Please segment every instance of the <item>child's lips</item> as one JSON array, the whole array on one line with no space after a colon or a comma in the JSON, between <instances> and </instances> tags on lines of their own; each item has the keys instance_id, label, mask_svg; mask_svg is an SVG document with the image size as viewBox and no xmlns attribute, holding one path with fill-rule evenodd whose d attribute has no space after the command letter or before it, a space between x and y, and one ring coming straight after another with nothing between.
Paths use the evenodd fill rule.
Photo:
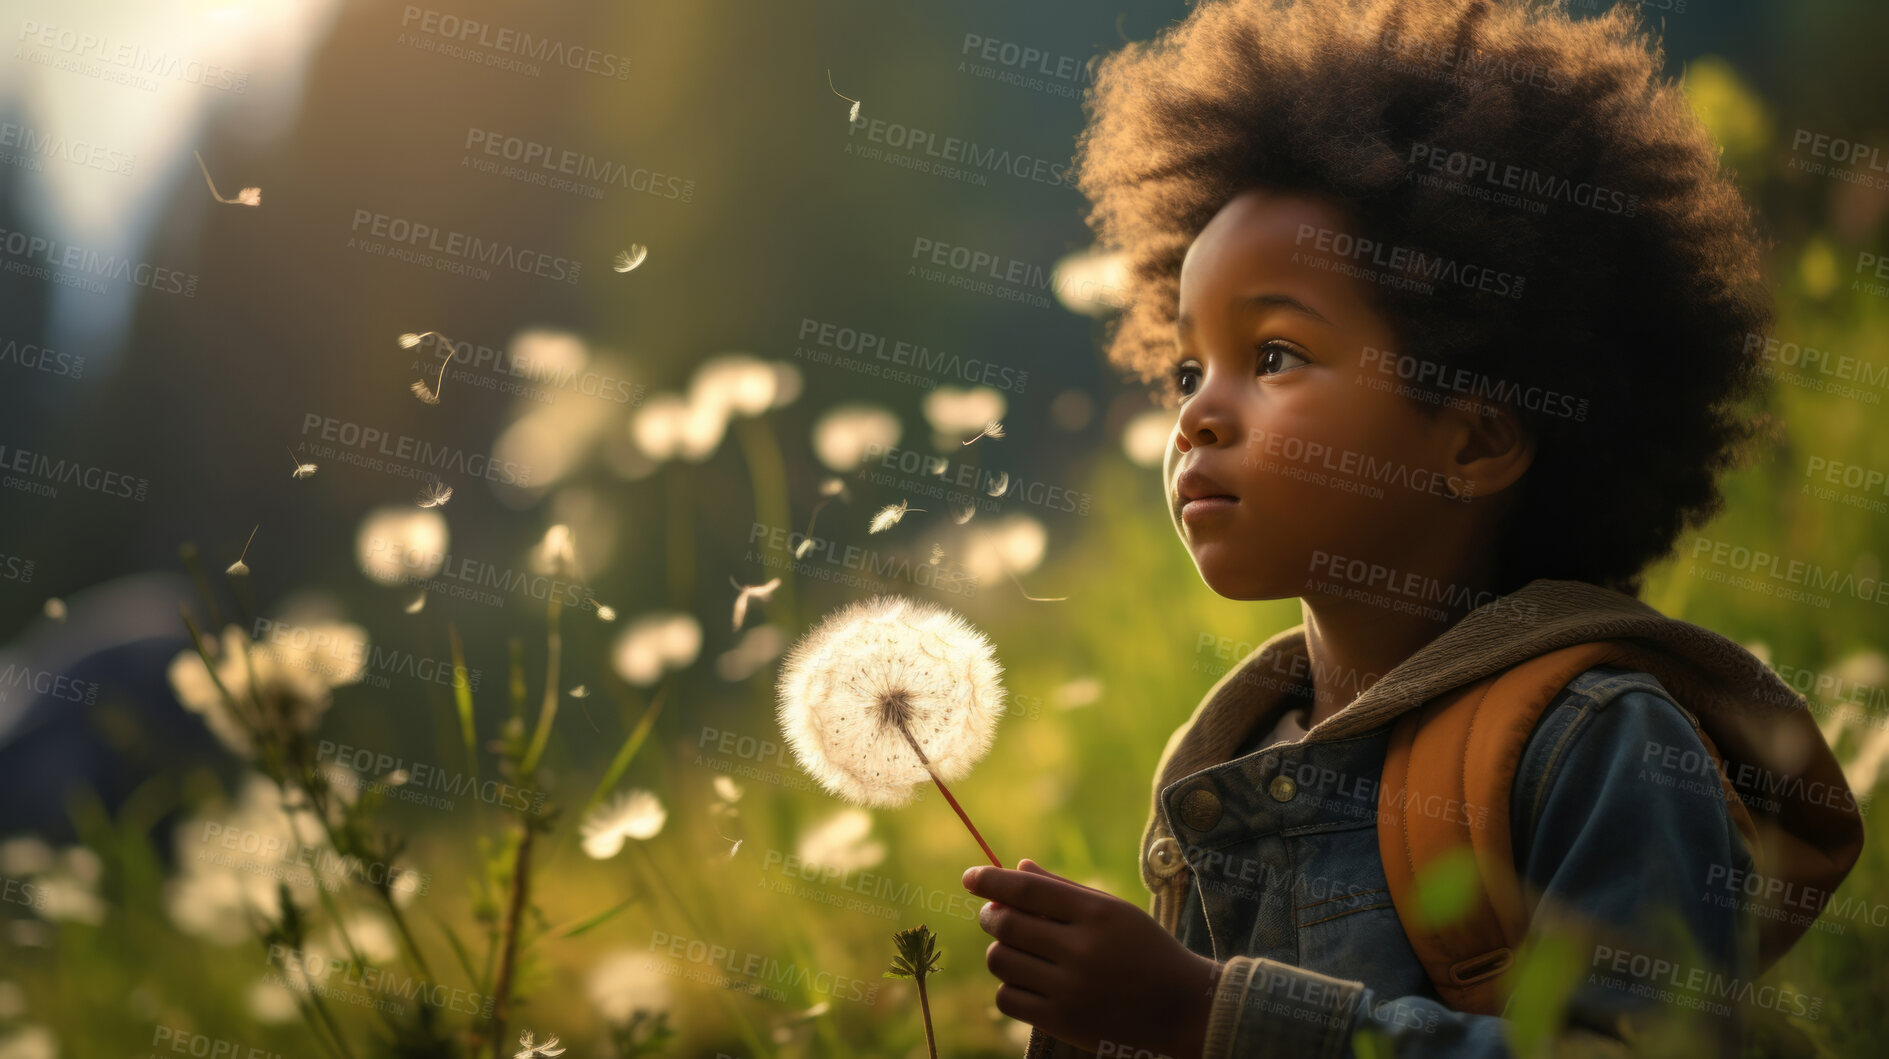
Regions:
<instances>
[{"instance_id":1,"label":"child's lips","mask_svg":"<svg viewBox=\"0 0 1889 1059\"><path fill-rule=\"evenodd\" d=\"M1183 502L1180 511L1181 518L1190 524L1209 520L1219 515L1229 512L1239 502L1237 497L1226 495L1212 495L1199 497Z\"/></svg>"}]
</instances>

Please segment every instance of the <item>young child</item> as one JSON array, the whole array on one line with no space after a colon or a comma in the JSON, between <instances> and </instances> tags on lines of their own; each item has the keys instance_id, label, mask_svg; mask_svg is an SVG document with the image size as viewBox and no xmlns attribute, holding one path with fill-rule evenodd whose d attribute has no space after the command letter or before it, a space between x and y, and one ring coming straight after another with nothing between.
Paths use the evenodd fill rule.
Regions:
<instances>
[{"instance_id":1,"label":"young child","mask_svg":"<svg viewBox=\"0 0 1889 1059\"><path fill-rule=\"evenodd\" d=\"M1638 602L1641 572L1721 506L1715 476L1756 432L1739 406L1756 392L1745 336L1765 332L1770 310L1748 212L1629 4L1583 19L1554 6L1471 0L1220 0L1102 64L1078 168L1102 245L1126 253L1132 289L1108 350L1115 363L1167 384L1180 409L1163 470L1173 521L1208 587L1233 600L1301 598L1304 622L1269 640L1216 685L1163 751L1140 857L1153 912L1036 866L971 868L1000 1010L1035 1027L1028 1056L1507 1055L1514 1046L1509 968L1534 966L1531 1023L1552 1045L1726 1051L1757 1008L1804 1015L1806 999L1752 981L1814 918L1861 848L1859 809L1799 696L1736 642ZM1751 880L1815 881L1790 927L1754 924ZM1438 958L1459 917L1501 927L1486 960ZM1509 676L1556 666L1530 707ZM1448 827L1467 837L1455 861L1431 839Z\"/></svg>"}]
</instances>

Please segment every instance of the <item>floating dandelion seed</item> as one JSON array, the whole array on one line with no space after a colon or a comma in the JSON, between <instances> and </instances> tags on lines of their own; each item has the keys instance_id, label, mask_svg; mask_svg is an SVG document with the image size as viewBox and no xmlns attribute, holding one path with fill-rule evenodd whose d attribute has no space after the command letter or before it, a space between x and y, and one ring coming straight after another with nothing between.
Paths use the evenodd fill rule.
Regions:
<instances>
[{"instance_id":1,"label":"floating dandelion seed","mask_svg":"<svg viewBox=\"0 0 1889 1059\"><path fill-rule=\"evenodd\" d=\"M420 508L435 508L443 506L452 498L454 491L452 487L437 480L424 485L417 495L415 502Z\"/></svg>"},{"instance_id":2,"label":"floating dandelion seed","mask_svg":"<svg viewBox=\"0 0 1889 1059\"><path fill-rule=\"evenodd\" d=\"M415 599L404 607L405 613L412 614L416 614L421 612L426 604L427 596L426 592L423 588L418 594Z\"/></svg>"},{"instance_id":3,"label":"floating dandelion seed","mask_svg":"<svg viewBox=\"0 0 1889 1059\"><path fill-rule=\"evenodd\" d=\"M615 256L613 262L613 269L619 273L627 273L635 269L643 263L647 256L649 250L643 244L632 243L628 249L619 251Z\"/></svg>"},{"instance_id":4,"label":"floating dandelion seed","mask_svg":"<svg viewBox=\"0 0 1889 1059\"><path fill-rule=\"evenodd\" d=\"M949 467L949 461L943 457L929 456L926 459L926 473L931 476L943 476Z\"/></svg>"},{"instance_id":5,"label":"floating dandelion seed","mask_svg":"<svg viewBox=\"0 0 1889 1059\"><path fill-rule=\"evenodd\" d=\"M822 499L813 507L803 539L795 548L795 559L803 558L814 542L813 530L819 514L835 498L850 503L850 495L847 490L844 480L838 477L830 477L821 484L820 491Z\"/></svg>"},{"instance_id":6,"label":"floating dandelion seed","mask_svg":"<svg viewBox=\"0 0 1889 1059\"><path fill-rule=\"evenodd\" d=\"M292 473L292 478L300 480L311 477L317 472L317 464L310 462L303 462L295 455L293 451L285 446L285 450L289 452L295 467Z\"/></svg>"},{"instance_id":7,"label":"floating dandelion seed","mask_svg":"<svg viewBox=\"0 0 1889 1059\"><path fill-rule=\"evenodd\" d=\"M727 855L728 859L732 860L738 851L744 840L740 839L732 839L724 835L717 831L718 836L732 845Z\"/></svg>"},{"instance_id":8,"label":"floating dandelion seed","mask_svg":"<svg viewBox=\"0 0 1889 1059\"><path fill-rule=\"evenodd\" d=\"M257 523L245 545L242 553L237 561L226 568L226 574L230 576L246 576L250 573L250 569L245 562L247 551L259 527Z\"/></svg>"},{"instance_id":9,"label":"floating dandelion seed","mask_svg":"<svg viewBox=\"0 0 1889 1059\"><path fill-rule=\"evenodd\" d=\"M566 1049L559 1045L559 1037L551 1034L543 1044L536 1044L534 1031L526 1030L520 1034L519 1042L522 1046L521 1050L514 1055L513 1059L552 1059L564 1053Z\"/></svg>"},{"instance_id":10,"label":"floating dandelion seed","mask_svg":"<svg viewBox=\"0 0 1889 1059\"><path fill-rule=\"evenodd\" d=\"M606 622L614 622L617 616L616 610L612 607L608 605L600 603L596 605L596 613L599 620Z\"/></svg>"},{"instance_id":11,"label":"floating dandelion seed","mask_svg":"<svg viewBox=\"0 0 1889 1059\"><path fill-rule=\"evenodd\" d=\"M256 207L260 205L262 191L257 187L247 187L240 189L235 198L226 198L218 192L208 172L200 153L193 151L213 198L220 203Z\"/></svg>"},{"instance_id":12,"label":"floating dandelion seed","mask_svg":"<svg viewBox=\"0 0 1889 1059\"><path fill-rule=\"evenodd\" d=\"M428 335L437 338L446 348L446 354L442 360L439 375L435 385L429 386L422 378L410 384L409 390L421 401L430 405L439 405L444 376L454 357L453 343L447 336L435 331L420 333L403 333L397 338L401 348L416 348Z\"/></svg>"},{"instance_id":13,"label":"floating dandelion seed","mask_svg":"<svg viewBox=\"0 0 1889 1059\"><path fill-rule=\"evenodd\" d=\"M964 777L987 753L1005 703L1001 669L987 637L955 612L901 597L879 596L835 610L796 644L780 669L777 715L786 738L802 766L828 791L861 805L891 807L909 803L914 786L930 778L994 864L1002 866L945 784Z\"/></svg>"},{"instance_id":14,"label":"floating dandelion seed","mask_svg":"<svg viewBox=\"0 0 1889 1059\"><path fill-rule=\"evenodd\" d=\"M951 516L954 523L960 525L967 523L975 515L975 506L971 504L960 505L952 504L951 509Z\"/></svg>"},{"instance_id":15,"label":"floating dandelion seed","mask_svg":"<svg viewBox=\"0 0 1889 1059\"><path fill-rule=\"evenodd\" d=\"M991 480L986 489L987 495L994 497L1002 497L1009 487L1009 472L998 472Z\"/></svg>"},{"instance_id":16,"label":"floating dandelion seed","mask_svg":"<svg viewBox=\"0 0 1889 1059\"><path fill-rule=\"evenodd\" d=\"M601 860L615 857L622 849L625 839L647 840L660 832L666 820L666 811L655 794L647 790L631 789L618 795L610 802L598 807L586 817L581 826L584 852L593 859Z\"/></svg>"},{"instance_id":17,"label":"floating dandelion seed","mask_svg":"<svg viewBox=\"0 0 1889 1059\"><path fill-rule=\"evenodd\" d=\"M861 102L838 92L837 88L833 85L830 68L826 70L830 90L842 98L852 103L848 117L849 124L858 122L861 106Z\"/></svg>"},{"instance_id":18,"label":"floating dandelion seed","mask_svg":"<svg viewBox=\"0 0 1889 1059\"><path fill-rule=\"evenodd\" d=\"M733 631L739 631L744 623L750 600L767 602L771 599L772 593L782 584L781 579L777 577L761 585L749 586L742 585L731 577L731 583L739 592L733 608Z\"/></svg>"},{"instance_id":19,"label":"floating dandelion seed","mask_svg":"<svg viewBox=\"0 0 1889 1059\"><path fill-rule=\"evenodd\" d=\"M579 684L568 691L569 696L576 699L583 699L589 697L589 691L586 685Z\"/></svg>"},{"instance_id":20,"label":"floating dandelion seed","mask_svg":"<svg viewBox=\"0 0 1889 1059\"><path fill-rule=\"evenodd\" d=\"M993 419L987 423L980 433L960 444L967 446L985 437L996 439L1004 436L1004 427L1000 421Z\"/></svg>"},{"instance_id":21,"label":"floating dandelion seed","mask_svg":"<svg viewBox=\"0 0 1889 1059\"><path fill-rule=\"evenodd\" d=\"M65 621L67 616L67 606L63 599L56 597L46 599L43 609L45 616L52 621L59 622Z\"/></svg>"},{"instance_id":22,"label":"floating dandelion seed","mask_svg":"<svg viewBox=\"0 0 1889 1059\"><path fill-rule=\"evenodd\" d=\"M874 515L869 527L869 534L876 534L897 525L907 513L914 511L922 512L926 509L910 508L907 501L901 499L899 503L885 506Z\"/></svg>"}]
</instances>

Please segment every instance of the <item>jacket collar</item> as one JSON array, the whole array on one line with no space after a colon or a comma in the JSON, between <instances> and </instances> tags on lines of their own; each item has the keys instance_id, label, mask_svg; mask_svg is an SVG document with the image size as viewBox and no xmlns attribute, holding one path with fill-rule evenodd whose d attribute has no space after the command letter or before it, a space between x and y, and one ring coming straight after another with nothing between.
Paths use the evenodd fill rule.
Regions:
<instances>
[{"instance_id":1,"label":"jacket collar","mask_svg":"<svg viewBox=\"0 0 1889 1059\"><path fill-rule=\"evenodd\" d=\"M1340 739L1379 728L1431 699L1557 648L1602 639L1622 639L1642 648L1644 665L1678 701L1693 710L1726 709L1764 713L1805 709L1805 699L1748 650L1720 633L1664 615L1636 598L1586 582L1538 579L1469 613L1385 674L1340 711L1311 728L1304 742ZM1309 694L1312 672L1306 652L1305 626L1300 623L1267 639L1210 689L1190 719L1170 736L1154 775L1152 811L1142 840L1142 873L1151 890L1157 884L1149 872L1149 847L1167 831L1161 810L1161 793L1172 783L1230 758L1254 725L1273 715L1286 696Z\"/></svg>"}]
</instances>

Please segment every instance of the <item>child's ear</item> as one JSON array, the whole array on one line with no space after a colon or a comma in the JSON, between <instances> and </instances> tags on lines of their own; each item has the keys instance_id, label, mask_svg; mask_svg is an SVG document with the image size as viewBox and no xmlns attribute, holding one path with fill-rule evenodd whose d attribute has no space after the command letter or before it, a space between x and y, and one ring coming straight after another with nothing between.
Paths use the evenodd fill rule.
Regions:
<instances>
[{"instance_id":1,"label":"child's ear","mask_svg":"<svg viewBox=\"0 0 1889 1059\"><path fill-rule=\"evenodd\" d=\"M1440 425L1445 426L1451 449L1451 494L1474 498L1494 495L1514 485L1532 464L1537 445L1510 408L1478 397L1464 398L1466 408L1453 403L1439 410Z\"/></svg>"}]
</instances>

